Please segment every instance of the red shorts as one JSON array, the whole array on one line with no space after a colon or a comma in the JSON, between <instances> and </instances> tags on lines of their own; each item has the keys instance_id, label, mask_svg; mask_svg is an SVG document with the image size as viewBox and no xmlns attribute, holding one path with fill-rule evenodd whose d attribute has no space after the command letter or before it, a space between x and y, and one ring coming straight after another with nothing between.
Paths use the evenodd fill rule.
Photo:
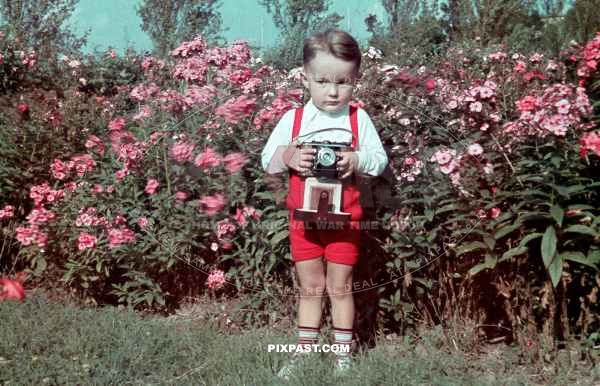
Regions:
<instances>
[{"instance_id":1,"label":"red shorts","mask_svg":"<svg viewBox=\"0 0 600 386\"><path fill-rule=\"evenodd\" d=\"M290 248L293 261L296 262L323 257L328 261L341 264L351 265L355 265L358 260L359 254L360 230L358 221L352 221L346 225L341 230L339 227L334 229L326 228L317 229L316 224L306 224L302 221L290 219L289 231L290 239Z\"/></svg>"}]
</instances>

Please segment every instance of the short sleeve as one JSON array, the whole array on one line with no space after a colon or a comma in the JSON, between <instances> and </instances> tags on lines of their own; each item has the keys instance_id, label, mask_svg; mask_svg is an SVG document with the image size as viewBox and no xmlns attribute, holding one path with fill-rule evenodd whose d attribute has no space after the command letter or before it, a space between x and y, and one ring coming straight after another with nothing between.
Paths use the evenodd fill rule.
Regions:
<instances>
[{"instance_id":1,"label":"short sleeve","mask_svg":"<svg viewBox=\"0 0 600 386\"><path fill-rule=\"evenodd\" d=\"M288 146L291 141L291 134L294 117L294 111L293 109L286 112L281 118L271 133L261 154L261 161L263 169L267 172L272 173L283 171L284 170L269 170L269 165L276 151L279 146Z\"/></svg>"},{"instance_id":2,"label":"short sleeve","mask_svg":"<svg viewBox=\"0 0 600 386\"><path fill-rule=\"evenodd\" d=\"M377 176L382 174L388 162L388 158L376 129L372 121L366 111L359 109L358 112L359 136L359 148L357 152L359 160L358 171L361 173L373 176Z\"/></svg>"}]
</instances>

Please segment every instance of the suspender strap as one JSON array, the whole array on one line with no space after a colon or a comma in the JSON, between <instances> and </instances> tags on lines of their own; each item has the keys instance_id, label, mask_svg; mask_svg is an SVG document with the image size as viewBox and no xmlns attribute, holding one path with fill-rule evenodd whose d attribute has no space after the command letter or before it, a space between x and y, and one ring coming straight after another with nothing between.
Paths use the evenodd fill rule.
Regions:
<instances>
[{"instance_id":1,"label":"suspender strap","mask_svg":"<svg viewBox=\"0 0 600 386\"><path fill-rule=\"evenodd\" d=\"M300 131L303 112L303 108L298 108L295 110L295 114L294 121L292 131L292 143L296 140L298 136Z\"/></svg>"},{"instance_id":2,"label":"suspender strap","mask_svg":"<svg viewBox=\"0 0 600 386\"><path fill-rule=\"evenodd\" d=\"M349 106L350 123L353 137L352 138L352 147L356 150L358 150L358 129L357 108L353 106Z\"/></svg>"}]
</instances>

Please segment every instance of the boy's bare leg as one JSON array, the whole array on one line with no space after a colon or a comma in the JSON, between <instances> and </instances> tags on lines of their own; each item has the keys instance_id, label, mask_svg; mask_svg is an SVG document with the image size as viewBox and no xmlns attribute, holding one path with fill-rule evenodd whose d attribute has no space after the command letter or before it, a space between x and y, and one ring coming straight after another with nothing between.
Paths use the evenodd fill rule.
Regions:
<instances>
[{"instance_id":1,"label":"boy's bare leg","mask_svg":"<svg viewBox=\"0 0 600 386\"><path fill-rule=\"evenodd\" d=\"M349 329L353 329L354 314L355 310L352 289L352 273L353 267L349 265L327 262L327 275L326 279L327 287L332 306L332 316L333 324L336 328Z\"/></svg>"},{"instance_id":2,"label":"boy's bare leg","mask_svg":"<svg viewBox=\"0 0 600 386\"><path fill-rule=\"evenodd\" d=\"M298 318L298 326L319 327L321 323L323 294L325 290L325 279L324 266L322 258L316 258L295 263L295 266L299 281L301 294L299 303Z\"/></svg>"}]
</instances>

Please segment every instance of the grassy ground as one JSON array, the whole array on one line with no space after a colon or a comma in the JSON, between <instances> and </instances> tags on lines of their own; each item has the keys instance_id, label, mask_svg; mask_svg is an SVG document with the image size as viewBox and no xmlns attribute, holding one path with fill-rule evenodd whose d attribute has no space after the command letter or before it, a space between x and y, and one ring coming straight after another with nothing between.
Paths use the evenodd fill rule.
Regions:
<instances>
[{"instance_id":1,"label":"grassy ground","mask_svg":"<svg viewBox=\"0 0 600 386\"><path fill-rule=\"evenodd\" d=\"M256 329L241 333L225 333L190 315L186 317L141 317L134 313L114 308L81 309L46 300L45 296L35 295L23 303L0 302L0 385L85 385L92 384L141 385L276 385L284 383L274 375L290 354L267 352L267 344L290 343L292 337L267 329ZM526 360L513 348L501 345L491 346L484 352L466 353L459 350L441 347L433 332L422 337L417 344L383 341L373 349L358 355L353 369L343 380L334 378L332 370L332 354L316 354L309 360L298 378L286 383L292 385L313 385L334 384L357 385L480 385L566 384L600 385L600 367L590 361L580 362L569 357L539 364Z\"/></svg>"}]
</instances>

